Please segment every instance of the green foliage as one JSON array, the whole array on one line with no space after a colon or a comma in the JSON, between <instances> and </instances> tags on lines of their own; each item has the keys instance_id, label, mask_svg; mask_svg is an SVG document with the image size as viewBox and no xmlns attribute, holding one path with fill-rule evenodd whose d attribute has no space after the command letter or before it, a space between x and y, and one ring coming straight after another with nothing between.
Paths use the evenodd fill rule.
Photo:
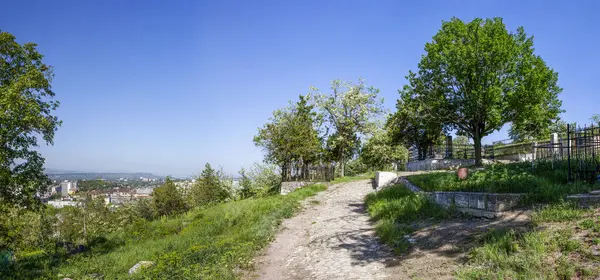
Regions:
<instances>
[{"instance_id":1,"label":"green foliage","mask_svg":"<svg viewBox=\"0 0 600 280\"><path fill-rule=\"evenodd\" d=\"M186 211L187 207L184 199L181 193L171 179L167 177L163 185L154 189L152 194L152 198L153 206L158 216L167 216L182 213Z\"/></svg>"},{"instance_id":2,"label":"green foliage","mask_svg":"<svg viewBox=\"0 0 600 280\"><path fill-rule=\"evenodd\" d=\"M265 160L270 163L276 164L281 166L287 163L300 161L304 163L308 163L315 162L321 154L322 145L318 133L317 128L320 121L320 117L317 113L313 111L314 106L308 104L309 97L300 95L298 102L286 108L275 111L267 124L260 128L254 139L255 144L263 148L266 153Z\"/></svg>"},{"instance_id":3,"label":"green foliage","mask_svg":"<svg viewBox=\"0 0 600 280\"><path fill-rule=\"evenodd\" d=\"M457 279L575 279L594 279L599 276L599 271L589 270L590 264L594 266L594 259L586 252L589 248L586 241L578 238L573 226L584 222L578 222L583 216L581 210L575 210L571 205L563 204L545 208L538 212L534 212L534 219L540 227L530 232L517 232L513 230L492 230L483 238L481 246L474 248L469 254L467 264L457 271ZM561 226L547 226L546 222L561 223Z\"/></svg>"},{"instance_id":4,"label":"green foliage","mask_svg":"<svg viewBox=\"0 0 600 280\"><path fill-rule=\"evenodd\" d=\"M570 194L586 192L594 187L586 183L579 183L567 184L567 179L566 170L558 168L553 170L549 168L537 167L535 171L532 171L530 163L516 163L514 164L496 164L487 166L482 170L470 170L468 179L464 180L460 180L455 172L437 172L408 176L407 179L424 190L427 191L457 191L480 192L507 193L527 193L529 202L557 202L564 198Z\"/></svg>"},{"instance_id":5,"label":"green foliage","mask_svg":"<svg viewBox=\"0 0 600 280\"><path fill-rule=\"evenodd\" d=\"M275 165L254 163L251 168L247 171L243 169L239 171L241 178L240 182L241 192L241 198L260 197L279 193L279 188L281 184L281 176L277 173L277 169Z\"/></svg>"},{"instance_id":6,"label":"green foliage","mask_svg":"<svg viewBox=\"0 0 600 280\"><path fill-rule=\"evenodd\" d=\"M405 86L403 90L399 91L400 97L397 101L396 107L397 111L388 118L386 125L392 139L393 143L398 143L410 147L414 147L418 150L418 159L425 159L428 149L439 141L443 136L443 123L439 112L435 112L432 108L436 103L431 100L427 100L429 89L425 85L424 81L417 79L414 73L409 73L407 79L410 84Z\"/></svg>"},{"instance_id":7,"label":"green foliage","mask_svg":"<svg viewBox=\"0 0 600 280\"><path fill-rule=\"evenodd\" d=\"M377 98L378 90L371 86L365 85L363 80L360 78L356 84L339 80L332 81L331 85L332 93L327 95L318 92L319 90L315 88L311 89L315 92L317 104L325 117L327 128L331 133L327 141L327 145L329 152L336 160L339 163L341 176L344 176L344 166L346 162L357 150L359 141L359 135L368 133L373 131L376 127L375 119L383 112L383 100Z\"/></svg>"},{"instance_id":8,"label":"green foliage","mask_svg":"<svg viewBox=\"0 0 600 280\"><path fill-rule=\"evenodd\" d=\"M361 151L360 156L361 161L371 168L376 169L385 170L389 169L392 163L406 162L408 159L408 151L403 145L394 145L390 136L387 131L381 130L377 130L372 137L367 140Z\"/></svg>"},{"instance_id":9,"label":"green foliage","mask_svg":"<svg viewBox=\"0 0 600 280\"><path fill-rule=\"evenodd\" d=\"M413 91L425 108L426 116L442 122L448 129L454 129L474 140L476 164L481 166L481 139L508 123L512 123L511 132L513 138L524 138L544 136L549 133L548 128L561 112L561 102L557 96L562 90L557 84L558 74L546 65L543 59L534 53L533 37L528 37L521 26L514 33L508 31L501 18L484 19L477 18L470 22L465 22L453 17L450 21L443 22L441 29L425 47L426 54L421 58L418 74L410 73L408 77L410 83L409 90Z\"/></svg>"},{"instance_id":10,"label":"green foliage","mask_svg":"<svg viewBox=\"0 0 600 280\"><path fill-rule=\"evenodd\" d=\"M98 180L78 180L77 185L79 191L84 192L90 191L93 190L100 190L111 189L119 186L120 185L116 182L97 179Z\"/></svg>"},{"instance_id":11,"label":"green foliage","mask_svg":"<svg viewBox=\"0 0 600 280\"><path fill-rule=\"evenodd\" d=\"M52 144L55 132L61 123L52 113L59 105L58 101L52 100L55 95L51 88L51 83L53 75L52 68L42 62L43 56L38 52L34 43L26 43L22 45L16 42L15 38L12 34L0 31L0 204L10 204L28 207L39 206L39 201L35 198L36 193L45 191L50 182L43 169L44 159L36 149L38 145L38 136L47 144Z\"/></svg>"},{"instance_id":12,"label":"green foliage","mask_svg":"<svg viewBox=\"0 0 600 280\"><path fill-rule=\"evenodd\" d=\"M230 192L226 188L221 179L221 174L212 168L208 162L200 176L192 187L190 193L191 204L194 206L204 206L215 203L222 202L231 197Z\"/></svg>"},{"instance_id":13,"label":"green foliage","mask_svg":"<svg viewBox=\"0 0 600 280\"><path fill-rule=\"evenodd\" d=\"M378 192L367 195L365 202L369 214L373 220L377 221L376 230L379 237L386 243L394 248L397 252L401 253L405 251L408 246L408 242L404 239L404 235L410 233L416 229L413 222L428 219L440 219L448 217L448 212L440 207L423 194L417 194L404 187L405 186L401 184L386 188Z\"/></svg>"},{"instance_id":14,"label":"green foliage","mask_svg":"<svg viewBox=\"0 0 600 280\"><path fill-rule=\"evenodd\" d=\"M352 160L348 161L345 167L345 175L348 176L354 176L366 173L369 169L369 168L360 158Z\"/></svg>"},{"instance_id":15,"label":"green foliage","mask_svg":"<svg viewBox=\"0 0 600 280\"><path fill-rule=\"evenodd\" d=\"M566 222L581 219L587 212L588 214L589 210L581 209L572 204L562 202L557 204L551 205L546 206L539 210L532 213L531 221L535 224L540 225L544 223L555 222Z\"/></svg>"},{"instance_id":16,"label":"green foliage","mask_svg":"<svg viewBox=\"0 0 600 280\"><path fill-rule=\"evenodd\" d=\"M58 276L79 279L94 273L103 274L105 279L237 279L237 268L250 269L252 257L271 240L282 219L291 217L299 207L299 201L325 189L324 185L312 185L297 190L285 196L272 196L261 198L235 201L219 204L212 207L195 209L183 215L162 218L151 222L141 220L131 224L130 227L119 230L107 235L103 245L92 246L88 252L67 257L63 261L55 262L49 254L21 255L12 267L0 269L0 278L5 279L33 278L38 279L53 279ZM155 266L132 276L128 275L128 269L141 260L151 260L157 262Z\"/></svg>"}]
</instances>

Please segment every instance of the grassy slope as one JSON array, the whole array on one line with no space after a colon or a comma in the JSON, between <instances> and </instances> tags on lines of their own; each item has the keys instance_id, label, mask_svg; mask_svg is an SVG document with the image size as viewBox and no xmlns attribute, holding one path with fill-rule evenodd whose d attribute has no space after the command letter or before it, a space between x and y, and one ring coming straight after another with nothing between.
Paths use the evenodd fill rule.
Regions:
<instances>
[{"instance_id":1,"label":"grassy slope","mask_svg":"<svg viewBox=\"0 0 600 280\"><path fill-rule=\"evenodd\" d=\"M414 222L426 219L438 219L446 217L448 213L431 201L425 196L421 194L416 194L405 188L401 183L384 189L375 193L371 193L367 196L365 201L368 212L372 219L377 222L376 227L376 232L381 239L398 253L404 252L408 246L408 243L404 237L404 235L416 230Z\"/></svg>"},{"instance_id":2,"label":"grassy slope","mask_svg":"<svg viewBox=\"0 0 600 280\"><path fill-rule=\"evenodd\" d=\"M370 173L360 174L362 175L350 176L340 177L336 178L332 181L329 183L343 183L361 180L370 179L374 178L374 172L368 172Z\"/></svg>"},{"instance_id":3,"label":"grassy slope","mask_svg":"<svg viewBox=\"0 0 600 280\"><path fill-rule=\"evenodd\" d=\"M146 279L235 279L238 269L251 268L251 261L254 254L269 242L282 219L291 217L299 206L299 201L325 189L325 185L313 185L299 189L289 195L244 200L221 204L207 209L192 211L185 215L136 225L130 231L107 237L107 245L96 250L73 256L56 266L38 267L34 270L18 270L3 278L58 278L67 277L78 279L91 274L98 273L104 275L105 279L119 279L128 278L128 269L138 262L144 260L156 262L156 266L136 275L135 278Z\"/></svg>"},{"instance_id":4,"label":"grassy slope","mask_svg":"<svg viewBox=\"0 0 600 280\"><path fill-rule=\"evenodd\" d=\"M534 224L538 226L536 230L530 232L520 233L512 231L494 231L489 233L480 246L470 252L468 264L457 271L457 277L461 279L599 279L600 275L600 256L592 255L592 248L596 247L600 250L600 217L591 210L576 209L567 204L558 204L534 212L532 218Z\"/></svg>"},{"instance_id":5,"label":"grassy slope","mask_svg":"<svg viewBox=\"0 0 600 280\"><path fill-rule=\"evenodd\" d=\"M567 173L563 170L549 170L541 167L534 172L532 172L530 163L519 163L517 164L497 164L488 166L483 170L476 171L471 170L468 180L459 180L456 175L456 172L444 172L430 173L410 176L406 178L421 188L426 191L457 191L480 192L513 193L528 193L531 200L537 202L555 202L566 197L567 194L586 192L595 187L586 183L579 183L567 184Z\"/></svg>"}]
</instances>

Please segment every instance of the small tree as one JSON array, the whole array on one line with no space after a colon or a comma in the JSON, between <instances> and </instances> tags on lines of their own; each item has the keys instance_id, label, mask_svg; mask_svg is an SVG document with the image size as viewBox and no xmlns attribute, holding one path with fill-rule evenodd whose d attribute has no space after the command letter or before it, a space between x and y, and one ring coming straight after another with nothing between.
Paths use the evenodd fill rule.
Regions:
<instances>
[{"instance_id":1,"label":"small tree","mask_svg":"<svg viewBox=\"0 0 600 280\"><path fill-rule=\"evenodd\" d=\"M389 164L403 162L408 159L408 151L403 145L394 145L388 132L384 130L377 130L372 137L367 140L361 151L360 155L361 161L371 168L380 169L384 169L389 168Z\"/></svg>"},{"instance_id":2,"label":"small tree","mask_svg":"<svg viewBox=\"0 0 600 280\"><path fill-rule=\"evenodd\" d=\"M320 121L320 117L313 110L313 106L308 103L308 97L300 95L298 102L286 108L275 111L269 122L259 129L258 135L253 138L256 145L262 147L266 153L265 162L276 164L281 167L281 175L283 180L289 180L291 170L287 169L291 163L299 163L306 167L310 164L318 160L322 150L322 144L317 131Z\"/></svg>"},{"instance_id":3,"label":"small tree","mask_svg":"<svg viewBox=\"0 0 600 280\"><path fill-rule=\"evenodd\" d=\"M152 195L152 200L156 213L160 216L168 216L185 212L187 209L186 204L184 200L182 195L172 180L168 177L167 177L164 184L160 187L154 188Z\"/></svg>"},{"instance_id":4,"label":"small tree","mask_svg":"<svg viewBox=\"0 0 600 280\"><path fill-rule=\"evenodd\" d=\"M511 134L523 137L534 137L546 134L551 123L559 117L561 103L557 96L562 90L557 84L558 74L546 65L543 59L534 53L533 38L527 36L522 26L514 33L508 31L501 18L483 20L478 18L466 23L456 18L443 23L441 29L425 47L426 54L422 58L419 64L419 73L409 78L425 88L418 92L426 102L428 112L442 117L442 123L448 128L455 129L473 139L474 143L476 164L481 166L482 138L498 130L506 123L512 123Z\"/></svg>"},{"instance_id":5,"label":"small tree","mask_svg":"<svg viewBox=\"0 0 600 280\"><path fill-rule=\"evenodd\" d=\"M213 203L222 202L229 198L230 198L230 194L225 188L220 180L220 176L217 171L214 170L209 163L206 163L205 168L202 172L200 176L192 187L190 193L190 198L194 206L204 206Z\"/></svg>"},{"instance_id":6,"label":"small tree","mask_svg":"<svg viewBox=\"0 0 600 280\"><path fill-rule=\"evenodd\" d=\"M336 152L335 157L340 167L340 175L344 177L344 166L346 161L350 159L349 155L355 154L359 137L372 131L376 128L375 119L383 113L383 100L377 97L379 90L371 86L365 85L364 80L361 79L355 84L338 80L334 80L331 84L332 94L321 94L317 88L312 88L316 95L317 104L325 117L327 128L331 133L327 142L330 150Z\"/></svg>"}]
</instances>

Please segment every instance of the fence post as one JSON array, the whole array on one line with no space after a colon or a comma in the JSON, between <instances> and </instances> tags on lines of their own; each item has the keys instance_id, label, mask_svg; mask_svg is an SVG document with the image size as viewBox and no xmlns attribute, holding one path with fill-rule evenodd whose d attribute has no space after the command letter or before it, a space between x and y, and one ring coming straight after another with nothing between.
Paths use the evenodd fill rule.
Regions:
<instances>
[{"instance_id":1,"label":"fence post","mask_svg":"<svg viewBox=\"0 0 600 280\"><path fill-rule=\"evenodd\" d=\"M448 135L446 139L446 158L452 158L453 156L453 149L452 136Z\"/></svg>"},{"instance_id":2,"label":"fence post","mask_svg":"<svg viewBox=\"0 0 600 280\"><path fill-rule=\"evenodd\" d=\"M567 146L568 164L568 182L571 182L572 178L571 177L571 147L570 128L570 124L567 124Z\"/></svg>"},{"instance_id":3,"label":"fence post","mask_svg":"<svg viewBox=\"0 0 600 280\"><path fill-rule=\"evenodd\" d=\"M533 142L532 145L532 173L534 170L534 164L536 159L537 147L537 142Z\"/></svg>"}]
</instances>

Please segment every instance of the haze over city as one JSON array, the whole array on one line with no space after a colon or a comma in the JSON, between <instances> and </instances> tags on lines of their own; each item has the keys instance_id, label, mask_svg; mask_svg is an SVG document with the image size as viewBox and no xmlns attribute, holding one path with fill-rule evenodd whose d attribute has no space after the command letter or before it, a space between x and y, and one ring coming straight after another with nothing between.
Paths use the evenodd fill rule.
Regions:
<instances>
[{"instance_id":1,"label":"haze over city","mask_svg":"<svg viewBox=\"0 0 600 280\"><path fill-rule=\"evenodd\" d=\"M254 146L252 138L275 109L286 106L288 101L308 92L311 84L326 92L332 79L356 80L359 76L365 78L368 84L380 89L387 109L392 112L409 70L416 70L424 46L439 29L441 22L455 16L468 22L476 17L502 17L511 31L523 25L528 35L534 35L536 52L559 74L564 113L562 119L569 122L587 123L599 96L596 63L600 58L596 46L600 33L596 16L600 4L592 1L576 5L569 2L524 1L375 1L305 1L290 3L283 1L184 1L168 2L124 1L9 1L3 4L0 27L16 36L19 43L35 42L46 63L54 67L55 78L52 86L61 105L55 114L64 122L55 135L54 146L40 146L48 168L78 171L114 172L151 172L156 174L181 176L198 174L207 161L231 174L264 158L261 149ZM488 142L507 138L506 129L483 139Z\"/></svg>"}]
</instances>

